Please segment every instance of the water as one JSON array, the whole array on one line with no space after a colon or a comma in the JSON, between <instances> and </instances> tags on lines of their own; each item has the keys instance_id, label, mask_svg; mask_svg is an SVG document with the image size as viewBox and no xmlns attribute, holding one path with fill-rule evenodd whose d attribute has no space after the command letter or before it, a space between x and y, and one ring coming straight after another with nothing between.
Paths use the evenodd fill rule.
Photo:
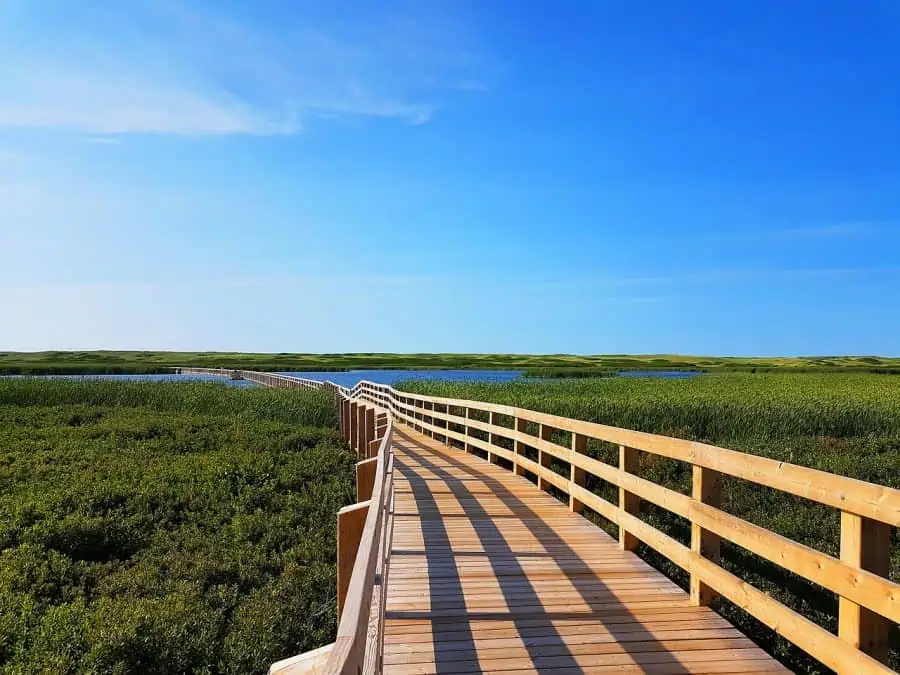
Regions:
<instances>
[{"instance_id":1,"label":"water","mask_svg":"<svg viewBox=\"0 0 900 675\"><path fill-rule=\"evenodd\" d=\"M355 370L343 372L284 372L283 375L319 381L330 381L345 387L352 387L362 380L366 380L379 384L393 385L400 381L407 380L439 380L463 382L467 381L496 382L505 382L517 379L522 376L522 371L510 370Z\"/></svg>"},{"instance_id":2,"label":"water","mask_svg":"<svg viewBox=\"0 0 900 675\"><path fill-rule=\"evenodd\" d=\"M318 381L330 381L349 388L364 380L382 384L393 385L402 380L438 380L464 382L469 381L492 382L506 382L518 379L522 376L522 371L514 370L354 370L343 372L287 372L279 374ZM169 382L202 381L224 383L230 386L243 387L252 387L258 385L246 380L231 380L227 378L211 375L189 374L97 374L93 375L44 375L39 377L94 380ZM624 377L642 377L687 378L698 376L703 373L686 371L620 371L618 375Z\"/></svg>"}]
</instances>

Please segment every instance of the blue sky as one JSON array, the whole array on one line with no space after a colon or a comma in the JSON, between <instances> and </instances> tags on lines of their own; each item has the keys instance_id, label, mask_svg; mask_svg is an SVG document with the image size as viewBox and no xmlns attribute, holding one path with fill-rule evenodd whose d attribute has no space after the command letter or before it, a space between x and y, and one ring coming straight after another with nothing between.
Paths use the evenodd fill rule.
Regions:
<instances>
[{"instance_id":1,"label":"blue sky","mask_svg":"<svg viewBox=\"0 0 900 675\"><path fill-rule=\"evenodd\" d=\"M74 3L63 0L0 0L0 350L112 348L330 352L377 351L900 355L900 1L738 0L547 1L501 0L305 0L141 0Z\"/></svg>"}]
</instances>

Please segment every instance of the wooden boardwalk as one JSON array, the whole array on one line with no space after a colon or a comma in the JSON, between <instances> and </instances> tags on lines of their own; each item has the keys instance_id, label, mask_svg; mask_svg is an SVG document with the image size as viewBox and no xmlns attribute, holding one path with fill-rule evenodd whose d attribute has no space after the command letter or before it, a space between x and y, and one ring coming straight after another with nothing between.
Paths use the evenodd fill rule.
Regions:
<instances>
[{"instance_id":1,"label":"wooden boardwalk","mask_svg":"<svg viewBox=\"0 0 900 675\"><path fill-rule=\"evenodd\" d=\"M688 594L632 553L620 549L617 541L529 481L489 462L442 444L406 427L395 432L395 505L384 622L383 667L385 673L551 672L556 673L728 673L783 672L787 670L711 609L690 606Z\"/></svg>"},{"instance_id":2,"label":"wooden boardwalk","mask_svg":"<svg viewBox=\"0 0 900 675\"><path fill-rule=\"evenodd\" d=\"M337 600L339 623L334 643L272 663L269 675L368 675L387 671L397 673L543 672L558 673L728 673L787 672L783 667L706 605L721 596L828 668L843 675L890 674L890 630L900 623L900 584L890 578L893 528L900 527L900 490L708 444L647 433L500 404L420 395L364 380L351 387L270 373L186 367L177 372L241 377L266 386L322 390L335 398L342 438L357 455L357 500L337 513ZM835 509L840 515L840 558L816 550L720 509L724 475ZM724 540L837 595L837 635L718 564ZM691 467L691 494L678 492L638 476L640 453L683 462ZM689 547L640 518L641 504L645 501L691 523ZM690 595L630 552L640 541L689 574ZM619 542L574 512L585 507L619 526ZM592 441L619 446L618 467L595 459L588 450ZM609 500L589 489L587 476L618 487L618 500ZM441 440L466 446L508 464L507 469L442 444ZM565 506L523 476L570 497Z\"/></svg>"}]
</instances>

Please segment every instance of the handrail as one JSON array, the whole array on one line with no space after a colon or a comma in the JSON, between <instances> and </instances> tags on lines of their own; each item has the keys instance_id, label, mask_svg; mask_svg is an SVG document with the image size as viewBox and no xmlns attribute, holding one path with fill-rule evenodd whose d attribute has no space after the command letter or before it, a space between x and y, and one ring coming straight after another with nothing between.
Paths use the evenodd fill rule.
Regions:
<instances>
[{"instance_id":1,"label":"handrail","mask_svg":"<svg viewBox=\"0 0 900 675\"><path fill-rule=\"evenodd\" d=\"M390 540L386 523L393 502L393 461L392 446L393 423L389 415L387 429L379 444L374 484L366 519L352 571L347 596L340 619L333 649L323 672L332 675L348 675L357 673L367 662L367 648L373 601L374 586L377 578L379 589L377 623L373 638L380 642L383 623L383 612L380 608L386 607L386 569L390 548ZM381 655L379 649L374 653L369 653L369 670L379 672Z\"/></svg>"},{"instance_id":2,"label":"handrail","mask_svg":"<svg viewBox=\"0 0 900 675\"><path fill-rule=\"evenodd\" d=\"M236 369L191 367L178 367L174 369L177 374L195 374L228 377L234 375L239 375L241 379L251 381L266 386L289 388L302 388L319 389L325 383L309 379L289 376L261 371L253 371ZM341 386L340 389L347 390ZM328 383L335 387L333 383Z\"/></svg>"},{"instance_id":3,"label":"handrail","mask_svg":"<svg viewBox=\"0 0 900 675\"><path fill-rule=\"evenodd\" d=\"M316 659L289 659L287 665L278 668L279 673L316 671L330 675L356 675L360 672L381 672L381 643L391 536L393 493L393 417L385 407L359 398L356 389L351 390L336 384L257 371L184 367L176 369L176 373L213 375L223 377L235 376L267 386L283 388L305 388L332 391L339 408L342 435L365 461L358 464L370 464L368 457L369 444L378 441L374 473L371 477L371 495L360 497L360 502L353 509L341 511L358 520L361 506L366 515L358 541L341 542L341 513L338 517L338 605L340 614L336 640L330 647L324 666ZM341 569L344 562L341 558L342 544L354 546L349 583L342 589ZM386 417L386 424L376 425L376 417ZM364 423L360 425L357 408L363 413ZM354 408L352 417L348 414L351 404Z\"/></svg>"},{"instance_id":4,"label":"handrail","mask_svg":"<svg viewBox=\"0 0 900 675\"><path fill-rule=\"evenodd\" d=\"M351 394L388 407L396 419L449 444L485 451L492 462L498 457L511 462L516 473L533 475L540 487L567 493L572 511L589 508L619 526L621 547L632 549L640 540L691 574L691 604L706 605L718 594L726 598L829 667L843 673L894 672L879 662L887 657L887 635L890 624L900 622L900 585L887 579L890 553L890 527L900 525L900 490L710 445L566 418L512 406L415 394L364 381L352 388ZM729 475L841 510L841 556L837 559L720 510L719 475ZM723 538L839 595L839 635L835 635L717 565L720 544ZM686 462L693 466L693 495L684 495L634 475L637 450ZM692 522L690 548L638 518L640 499L650 502ZM619 445L619 467L608 464L585 454L588 438ZM583 487L588 474L619 487L619 504L611 503ZM555 471L550 459L568 466L568 476ZM522 454L527 448L537 453L537 462ZM568 437L567 447L553 440ZM529 425L537 425L537 435L528 432Z\"/></svg>"},{"instance_id":5,"label":"handrail","mask_svg":"<svg viewBox=\"0 0 900 675\"><path fill-rule=\"evenodd\" d=\"M330 383L313 383L314 387L330 386L343 401L361 401L388 411L389 430L399 421L446 443L486 452L490 461L507 460L517 474L533 475L541 488L567 494L571 511L591 510L618 525L621 548L632 549L641 541L690 573L691 604L708 605L717 594L726 598L825 665L841 673L893 672L880 662L887 657L887 634L891 623L900 623L900 585L886 578L888 574L891 528L900 525L900 490L711 445L566 418L512 406L415 394L363 380L349 390ZM838 509L841 513L841 550L838 558L822 553L721 510L719 478L725 474ZM722 538L839 595L838 636L830 632L722 568L717 562ZM638 450L692 464L693 489L690 497L634 475ZM690 548L638 518L641 499L691 521ZM365 526L375 531L388 507L383 500L390 473L384 438L378 452L378 466L372 505ZM350 585L364 600L366 581L373 578L372 553L375 542L370 536L366 555L358 555ZM620 446L618 467L586 455L588 438ZM336 651L348 664L359 649L361 614L354 612L355 630L339 628L339 636L348 646ZM587 474L619 487L619 504L609 502L584 487ZM558 472L550 461L568 465L568 475ZM328 673L357 672L329 667ZM528 431L537 424L537 435ZM555 441L566 437L566 446Z\"/></svg>"}]
</instances>

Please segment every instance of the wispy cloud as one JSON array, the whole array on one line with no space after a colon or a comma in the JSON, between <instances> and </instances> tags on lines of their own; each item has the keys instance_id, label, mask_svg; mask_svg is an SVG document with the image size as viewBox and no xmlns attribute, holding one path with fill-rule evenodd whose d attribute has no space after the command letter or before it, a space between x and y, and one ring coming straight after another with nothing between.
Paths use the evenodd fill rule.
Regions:
<instances>
[{"instance_id":1,"label":"wispy cloud","mask_svg":"<svg viewBox=\"0 0 900 675\"><path fill-rule=\"evenodd\" d=\"M830 239L864 235L869 234L876 228L876 224L864 222L853 222L809 227L787 228L771 232L770 236L774 238L793 239Z\"/></svg>"},{"instance_id":2,"label":"wispy cloud","mask_svg":"<svg viewBox=\"0 0 900 675\"><path fill-rule=\"evenodd\" d=\"M85 143L96 145L120 145L122 141L121 137L113 135L89 135L83 138Z\"/></svg>"},{"instance_id":3,"label":"wispy cloud","mask_svg":"<svg viewBox=\"0 0 900 675\"><path fill-rule=\"evenodd\" d=\"M774 283L812 279L863 278L872 277L897 277L900 273L900 266L866 267L817 267L803 268L749 267L695 269L688 271L674 271L670 274L650 275L609 275L593 274L543 278L531 273L527 278L513 276L501 277L478 277L470 275L456 282L465 282L475 285L522 285L532 287L552 287L560 291L566 291L590 289L602 294L616 289L639 289L722 285L746 283ZM622 296L637 302L642 296ZM657 300L655 293L649 296L650 300ZM451 283L452 279L445 278L443 283Z\"/></svg>"},{"instance_id":4,"label":"wispy cloud","mask_svg":"<svg viewBox=\"0 0 900 675\"><path fill-rule=\"evenodd\" d=\"M295 132L300 126L285 117L268 117L260 111L240 101L203 93L181 90L168 85L149 82L131 83L123 76L108 75L76 77L64 71L38 71L33 72L40 89L18 94L16 100L3 101L0 105L0 126L62 128L97 134L149 133L187 135L218 134L274 134Z\"/></svg>"},{"instance_id":5,"label":"wispy cloud","mask_svg":"<svg viewBox=\"0 0 900 675\"><path fill-rule=\"evenodd\" d=\"M890 227L889 222L859 221L828 223L811 226L799 226L765 227L742 231L726 230L709 233L703 236L704 240L728 242L743 242L790 243L824 241L869 236L880 232Z\"/></svg>"},{"instance_id":6,"label":"wispy cloud","mask_svg":"<svg viewBox=\"0 0 900 675\"><path fill-rule=\"evenodd\" d=\"M613 279L597 280L600 285L627 286L675 286L700 284L704 285L754 282L759 283L772 283L810 279L830 279L881 276L896 276L900 271L900 266L885 266L883 267L834 267L812 268L729 268L700 270L663 276L638 276Z\"/></svg>"},{"instance_id":7,"label":"wispy cloud","mask_svg":"<svg viewBox=\"0 0 900 675\"><path fill-rule=\"evenodd\" d=\"M478 63L465 27L439 3L383 3L373 8L362 2L341 9L328 4L284 3L275 13L226 11L220 4L198 0L138 0L129 3L99 2L75 12L64 0L36 0L27 3L15 1L0 5L0 127L60 128L98 135L145 133L182 135L293 134L316 118L374 117L391 118L417 125L428 121L448 94L465 88L458 83L479 83Z\"/></svg>"}]
</instances>

